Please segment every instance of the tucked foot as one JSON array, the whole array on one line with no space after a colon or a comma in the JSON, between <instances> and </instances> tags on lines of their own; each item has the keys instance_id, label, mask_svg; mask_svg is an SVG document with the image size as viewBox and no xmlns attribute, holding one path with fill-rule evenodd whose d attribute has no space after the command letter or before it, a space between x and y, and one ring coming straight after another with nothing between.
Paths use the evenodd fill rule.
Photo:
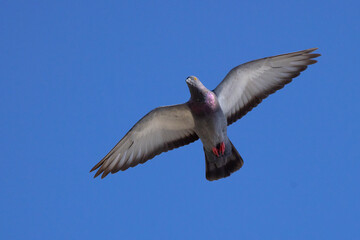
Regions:
<instances>
[{"instance_id":1,"label":"tucked foot","mask_svg":"<svg viewBox=\"0 0 360 240\"><path fill-rule=\"evenodd\" d=\"M218 147L213 147L212 150L213 154L218 157L222 156L223 154L224 156L225 150L225 144L226 143L222 142L221 143L216 146Z\"/></svg>"},{"instance_id":2,"label":"tucked foot","mask_svg":"<svg viewBox=\"0 0 360 240\"><path fill-rule=\"evenodd\" d=\"M219 150L220 154L223 155L224 155L225 151L225 144L223 141L220 145Z\"/></svg>"},{"instance_id":3,"label":"tucked foot","mask_svg":"<svg viewBox=\"0 0 360 240\"><path fill-rule=\"evenodd\" d=\"M213 147L212 149L212 153L213 152L215 156L219 157L220 156L219 153L218 149L215 147Z\"/></svg>"}]
</instances>

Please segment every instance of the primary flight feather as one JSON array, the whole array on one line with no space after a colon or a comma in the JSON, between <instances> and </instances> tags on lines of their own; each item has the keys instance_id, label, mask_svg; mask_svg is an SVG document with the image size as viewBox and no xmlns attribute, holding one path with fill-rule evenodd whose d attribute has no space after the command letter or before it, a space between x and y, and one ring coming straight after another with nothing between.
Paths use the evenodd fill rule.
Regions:
<instances>
[{"instance_id":1,"label":"primary flight feather","mask_svg":"<svg viewBox=\"0 0 360 240\"><path fill-rule=\"evenodd\" d=\"M121 170L123 171L138 164L143 163L157 155L175 148L186 145L199 139L202 141L205 154L206 166L206 178L211 181L223 178L240 169L243 164L243 160L227 136L227 126L239 119L256 106L269 95L282 88L310 65L318 62L313 59L321 55L313 52L318 48L313 48L306 50L259 59L238 66L232 69L218 86L212 91L208 90L197 77L191 76L186 79L191 95L190 100L183 104L160 107L151 111L135 124L130 130L100 162L93 167L91 171L98 169L94 177L102 174L102 179L110 173L115 173Z\"/></svg>"}]
</instances>

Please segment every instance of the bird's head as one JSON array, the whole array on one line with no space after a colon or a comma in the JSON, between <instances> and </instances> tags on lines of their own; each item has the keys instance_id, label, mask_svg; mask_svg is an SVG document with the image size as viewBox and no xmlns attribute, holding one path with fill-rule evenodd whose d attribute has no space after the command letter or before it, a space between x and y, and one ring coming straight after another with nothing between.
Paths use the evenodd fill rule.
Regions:
<instances>
[{"instance_id":1,"label":"bird's head","mask_svg":"<svg viewBox=\"0 0 360 240\"><path fill-rule=\"evenodd\" d=\"M195 100L200 100L204 99L204 96L207 91L208 91L206 88L200 81L197 77L193 76L189 76L186 80L186 82L190 91L191 95L191 98Z\"/></svg>"},{"instance_id":2,"label":"bird's head","mask_svg":"<svg viewBox=\"0 0 360 240\"><path fill-rule=\"evenodd\" d=\"M200 84L202 85L198 78L195 76L189 76L186 80L186 82L189 87L192 86L190 87L195 87L199 85Z\"/></svg>"}]
</instances>

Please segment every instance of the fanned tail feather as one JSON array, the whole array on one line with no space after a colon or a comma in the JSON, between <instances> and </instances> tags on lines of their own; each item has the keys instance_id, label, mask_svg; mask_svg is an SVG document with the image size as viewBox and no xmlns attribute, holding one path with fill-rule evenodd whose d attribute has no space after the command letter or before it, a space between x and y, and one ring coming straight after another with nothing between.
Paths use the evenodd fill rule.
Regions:
<instances>
[{"instance_id":1,"label":"fanned tail feather","mask_svg":"<svg viewBox=\"0 0 360 240\"><path fill-rule=\"evenodd\" d=\"M240 169L243 165L243 160L238 152L231 142L229 141L231 145L231 154L228 156L221 159L217 158L216 156L209 152L205 151L206 169L206 179L210 181L217 180L230 176L233 172L235 172ZM216 158L218 159L213 159Z\"/></svg>"}]
</instances>

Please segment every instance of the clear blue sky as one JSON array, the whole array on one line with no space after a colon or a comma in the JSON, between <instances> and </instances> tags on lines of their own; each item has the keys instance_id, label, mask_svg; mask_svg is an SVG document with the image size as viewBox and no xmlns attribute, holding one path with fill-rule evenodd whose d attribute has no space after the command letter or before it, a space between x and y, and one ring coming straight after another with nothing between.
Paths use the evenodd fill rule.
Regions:
<instances>
[{"instance_id":1,"label":"clear blue sky","mask_svg":"<svg viewBox=\"0 0 360 240\"><path fill-rule=\"evenodd\" d=\"M0 1L0 139L1 161L0 188L0 239L254 239L360 239L360 136L359 80L360 6L359 1L274 1L119 1ZM213 89L232 67L250 60L319 46L320 59L292 83L270 97L229 129L229 136L245 161L243 168L229 178L215 182L206 182L204 153L200 142L163 154L141 166L100 179L94 179L89 171L142 116L155 107L185 102L190 96L184 79L190 75L197 75L208 88Z\"/></svg>"}]
</instances>

